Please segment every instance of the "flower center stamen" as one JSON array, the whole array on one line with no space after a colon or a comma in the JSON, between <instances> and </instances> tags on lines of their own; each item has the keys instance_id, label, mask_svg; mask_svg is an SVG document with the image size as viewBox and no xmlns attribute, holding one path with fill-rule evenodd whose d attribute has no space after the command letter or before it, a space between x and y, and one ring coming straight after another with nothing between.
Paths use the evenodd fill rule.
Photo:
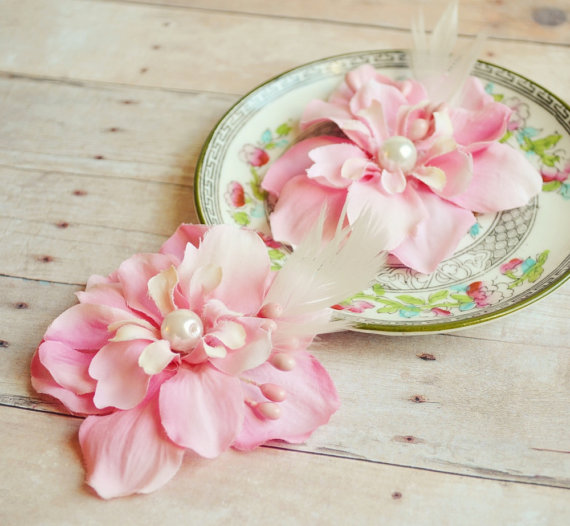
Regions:
<instances>
[{"instance_id":1,"label":"flower center stamen","mask_svg":"<svg viewBox=\"0 0 570 526\"><path fill-rule=\"evenodd\" d=\"M199 316L193 311L186 309L179 309L173 311L166 315L161 326L161 337L169 342L172 350L183 352L189 352L196 346L203 334L203 325Z\"/></svg>"}]
</instances>

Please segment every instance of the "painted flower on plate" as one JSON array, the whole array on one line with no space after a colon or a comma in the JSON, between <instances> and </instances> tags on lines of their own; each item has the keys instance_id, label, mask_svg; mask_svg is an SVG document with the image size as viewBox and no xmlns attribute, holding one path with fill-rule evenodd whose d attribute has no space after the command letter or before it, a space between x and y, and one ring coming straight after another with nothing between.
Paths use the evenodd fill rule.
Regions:
<instances>
[{"instance_id":1,"label":"painted flower on plate","mask_svg":"<svg viewBox=\"0 0 570 526\"><path fill-rule=\"evenodd\" d=\"M240 155L243 160L249 164L254 167L259 167L263 166L268 163L269 159L269 154L263 149L258 147L251 144L245 144L240 153Z\"/></svg>"},{"instance_id":2,"label":"painted flower on plate","mask_svg":"<svg viewBox=\"0 0 570 526\"><path fill-rule=\"evenodd\" d=\"M331 234L346 204L348 222L353 222L364 208L370 208L389 233L385 245L377 248L388 250L407 266L424 273L432 272L443 259L450 256L476 219L473 213L494 212L523 205L541 190L541 176L518 151L497 141L505 134L511 111L507 106L494 101L475 77L467 79L456 106L430 104L426 91L418 81L395 82L377 72L372 66L364 65L347 74L344 81L327 101L313 100L306 108L301 122L304 128L326 121L334 122L343 136L317 135L297 143L270 166L261 186L278 200L270 218L273 235L277 240L294 245L298 243L303 233L315 220L323 204L328 207L327 230Z\"/></svg>"},{"instance_id":3,"label":"painted flower on plate","mask_svg":"<svg viewBox=\"0 0 570 526\"><path fill-rule=\"evenodd\" d=\"M225 195L226 200L231 207L238 208L244 206L246 202L244 188L239 182L235 181L231 181L228 185Z\"/></svg>"}]
</instances>

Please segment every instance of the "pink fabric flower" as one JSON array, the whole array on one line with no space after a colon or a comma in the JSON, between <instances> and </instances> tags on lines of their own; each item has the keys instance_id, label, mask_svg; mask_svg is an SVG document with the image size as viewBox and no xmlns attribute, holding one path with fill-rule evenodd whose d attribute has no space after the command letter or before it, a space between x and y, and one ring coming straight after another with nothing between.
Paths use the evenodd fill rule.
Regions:
<instances>
[{"instance_id":1,"label":"pink fabric flower","mask_svg":"<svg viewBox=\"0 0 570 526\"><path fill-rule=\"evenodd\" d=\"M335 269L346 268L343 261L355 240L365 240L364 232L335 240L334 254L301 246L309 260L301 263L295 254L278 274L272 273L266 247L258 234L226 225L211 227L182 225L156 254L135 254L108 277L93 276L78 297L80 302L60 315L48 328L31 364L32 384L37 391L56 397L72 412L88 416L80 427L79 438L87 471L87 481L103 499L154 491L171 479L180 467L185 449L211 459L231 446L246 451L275 438L295 443L305 441L317 427L326 423L339 406L338 397L329 375L305 349L317 333L346 328L345 323L332 321L327 306L347 296L345 288L333 292L324 285L343 281ZM368 281L378 269L380 260L370 251L370 262L356 270ZM364 286L347 276L346 286L354 292ZM323 269L325 277L315 277L316 268ZM291 288L293 279L300 286L298 292ZM327 261L342 258L328 268Z\"/></svg>"},{"instance_id":2,"label":"pink fabric flower","mask_svg":"<svg viewBox=\"0 0 570 526\"><path fill-rule=\"evenodd\" d=\"M322 121L333 121L347 138L320 136L307 139L295 145L271 165L262 183L263 188L279 199L270 218L273 235L277 240L294 245L298 243L303 233L313 223L323 203L328 209L328 231L331 233L346 203L348 222L353 222L365 207L373 210L389 233L385 245L377 248L388 250L409 267L424 273L432 272L443 259L450 256L475 219L473 212L485 213L522 206L541 190L540 174L519 153L507 145L497 142L505 133L511 109L494 101L475 78L471 78L466 82L458 104L453 107L431 104L422 85L415 81L395 82L381 75L371 66L365 65L347 74L345 80L327 101L313 100L304 111L302 122L303 128Z\"/></svg>"}]
</instances>

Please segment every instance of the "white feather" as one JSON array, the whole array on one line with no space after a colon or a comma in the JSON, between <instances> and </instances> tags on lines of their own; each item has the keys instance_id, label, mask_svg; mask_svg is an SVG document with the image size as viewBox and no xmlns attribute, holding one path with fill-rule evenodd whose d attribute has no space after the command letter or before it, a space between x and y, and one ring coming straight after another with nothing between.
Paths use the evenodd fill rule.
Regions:
<instances>
[{"instance_id":1,"label":"white feather","mask_svg":"<svg viewBox=\"0 0 570 526\"><path fill-rule=\"evenodd\" d=\"M470 42L461 50L454 54L457 41L458 25L458 2L454 0L446 8L429 38L425 30L423 15L420 11L417 19L412 21L411 29L413 44L411 55L411 65L414 78L424 84L427 90L430 100L436 104L444 102L452 104L459 94L477 59L481 52L486 37L483 33L479 33L474 41Z\"/></svg>"},{"instance_id":2,"label":"white feather","mask_svg":"<svg viewBox=\"0 0 570 526\"><path fill-rule=\"evenodd\" d=\"M266 303L277 303L283 310L281 319L301 317L308 317L307 322L320 325L322 320L311 319L311 315L329 307L366 288L375 277L385 261L385 257L377 248L382 246L383 234L373 220L373 215L365 210L352 226L343 228L344 212L340 220L333 238L327 242L322 239L326 213L324 209L316 224L298 246L278 273L267 294ZM299 326L298 331L305 330Z\"/></svg>"}]
</instances>

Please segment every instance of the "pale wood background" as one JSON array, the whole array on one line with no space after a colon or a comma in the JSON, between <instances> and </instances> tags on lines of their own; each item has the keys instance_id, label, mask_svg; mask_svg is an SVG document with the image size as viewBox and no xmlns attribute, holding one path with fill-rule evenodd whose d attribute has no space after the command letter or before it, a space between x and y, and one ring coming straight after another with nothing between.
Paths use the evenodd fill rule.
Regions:
<instances>
[{"instance_id":1,"label":"pale wood background","mask_svg":"<svg viewBox=\"0 0 570 526\"><path fill-rule=\"evenodd\" d=\"M213 462L188 458L177 478L153 495L102 502L85 486L76 434L81 419L65 415L60 406L33 393L29 380L29 361L49 322L74 302L74 294L92 273L106 274L134 252L156 250L181 221L198 221L193 203L193 172L199 151L211 127L240 96L269 77L308 61L346 51L409 47L409 20L420 2L409 0L235 0L0 0L0 523L4 525L125 524L470 524L539 525L566 524L570 515L569 352L570 286L564 286L538 304L500 321L453 334L403 338L344 333L323 338L313 350L333 376L343 403L339 412L302 447L271 446L246 455L230 452ZM460 31L466 36L484 29L490 34L483 57L535 80L568 101L570 97L570 6L567 0L502 0L462 0ZM443 1L427 2L430 25ZM424 351L436 356L433 362L417 358Z\"/></svg>"}]
</instances>

